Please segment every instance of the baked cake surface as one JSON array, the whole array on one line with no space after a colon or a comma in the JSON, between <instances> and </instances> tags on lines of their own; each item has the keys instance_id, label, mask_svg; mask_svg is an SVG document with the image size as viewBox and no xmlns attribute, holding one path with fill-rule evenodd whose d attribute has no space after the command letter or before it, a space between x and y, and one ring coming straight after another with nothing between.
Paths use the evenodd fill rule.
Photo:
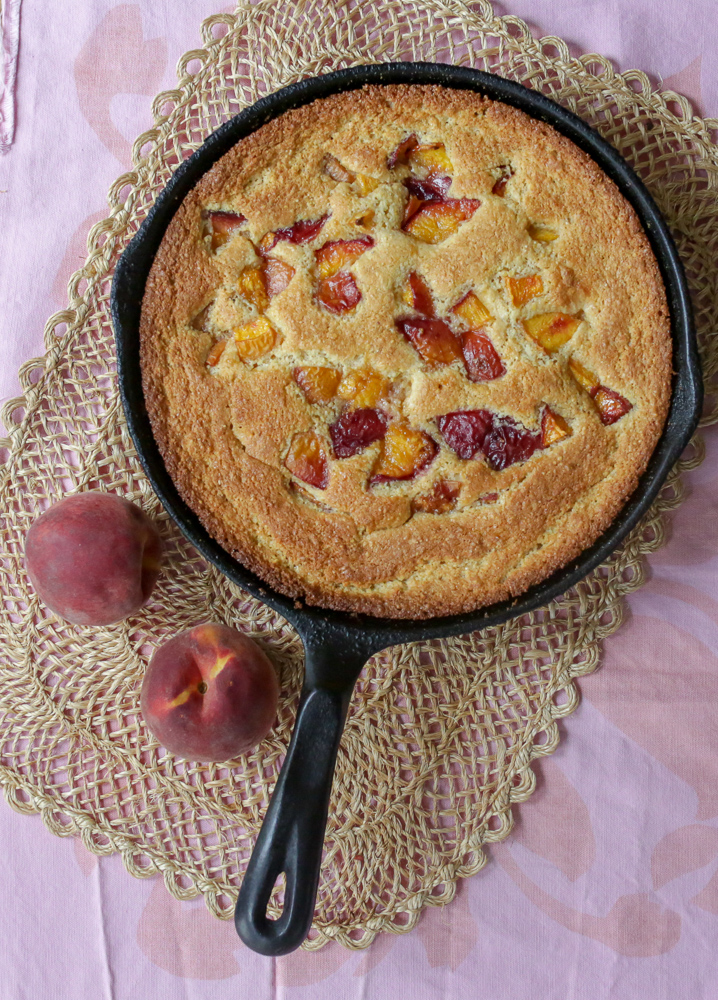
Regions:
<instances>
[{"instance_id":1,"label":"baked cake surface","mask_svg":"<svg viewBox=\"0 0 718 1000\"><path fill-rule=\"evenodd\" d=\"M145 395L156 441L181 494L222 546L279 591L324 606L390 617L427 617L465 611L517 595L578 555L604 531L635 487L663 428L670 396L671 344L667 305L657 265L635 213L598 166L566 138L514 108L465 92L430 86L388 86L337 95L285 114L241 141L210 170L180 206L156 255L143 302L140 344Z\"/></svg>"}]
</instances>

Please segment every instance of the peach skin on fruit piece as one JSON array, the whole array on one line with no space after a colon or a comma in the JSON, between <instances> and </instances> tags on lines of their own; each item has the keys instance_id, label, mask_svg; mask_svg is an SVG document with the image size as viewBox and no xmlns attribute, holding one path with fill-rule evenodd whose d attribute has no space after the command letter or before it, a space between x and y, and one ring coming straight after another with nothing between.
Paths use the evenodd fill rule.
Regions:
<instances>
[{"instance_id":1,"label":"peach skin on fruit piece","mask_svg":"<svg viewBox=\"0 0 718 1000\"><path fill-rule=\"evenodd\" d=\"M401 300L412 309L429 318L435 317L435 309L430 289L423 278L417 272L410 272L401 291Z\"/></svg>"},{"instance_id":2,"label":"peach skin on fruit piece","mask_svg":"<svg viewBox=\"0 0 718 1000\"><path fill-rule=\"evenodd\" d=\"M263 276L267 295L270 300L286 289L295 273L295 269L289 264L277 258L270 256L266 256L263 261L261 269Z\"/></svg>"},{"instance_id":3,"label":"peach skin on fruit piece","mask_svg":"<svg viewBox=\"0 0 718 1000\"><path fill-rule=\"evenodd\" d=\"M439 244L458 231L459 227L471 218L480 205L478 200L464 198L425 202L402 226L403 231L422 242L432 245Z\"/></svg>"},{"instance_id":4,"label":"peach skin on fruit piece","mask_svg":"<svg viewBox=\"0 0 718 1000\"><path fill-rule=\"evenodd\" d=\"M443 320L419 317L407 319L396 320L396 326L411 344L423 360L431 367L449 364L456 360L462 360L462 352L458 341L453 331Z\"/></svg>"},{"instance_id":5,"label":"peach skin on fruit piece","mask_svg":"<svg viewBox=\"0 0 718 1000\"><path fill-rule=\"evenodd\" d=\"M317 299L323 307L337 316L350 311L361 301L362 296L353 275L346 271L340 271L330 277L320 280L317 287Z\"/></svg>"},{"instance_id":6,"label":"peach skin on fruit piece","mask_svg":"<svg viewBox=\"0 0 718 1000\"><path fill-rule=\"evenodd\" d=\"M522 321L523 328L530 338L548 353L554 353L570 339L579 327L581 319L572 315L560 313L547 313L538 315Z\"/></svg>"},{"instance_id":7,"label":"peach skin on fruit piece","mask_svg":"<svg viewBox=\"0 0 718 1000\"><path fill-rule=\"evenodd\" d=\"M232 236L242 228L247 221L246 217L242 214L222 211L211 211L206 214L210 224L211 234L211 245L213 250L216 250L230 240Z\"/></svg>"},{"instance_id":8,"label":"peach skin on fruit piece","mask_svg":"<svg viewBox=\"0 0 718 1000\"><path fill-rule=\"evenodd\" d=\"M234 330L234 338L238 356L245 361L256 360L270 351L274 346L277 340L277 333L265 316L260 316L259 318Z\"/></svg>"},{"instance_id":9,"label":"peach skin on fruit piece","mask_svg":"<svg viewBox=\"0 0 718 1000\"><path fill-rule=\"evenodd\" d=\"M296 433L292 439L290 447L284 463L286 468L297 478L318 489L326 489L329 480L327 456L321 438L313 431Z\"/></svg>"},{"instance_id":10,"label":"peach skin on fruit piece","mask_svg":"<svg viewBox=\"0 0 718 1000\"><path fill-rule=\"evenodd\" d=\"M605 426L613 424L632 409L632 404L617 392L600 385L591 391L591 395L598 410L601 421Z\"/></svg>"},{"instance_id":11,"label":"peach skin on fruit piece","mask_svg":"<svg viewBox=\"0 0 718 1000\"><path fill-rule=\"evenodd\" d=\"M339 240L326 243L319 249L315 253L319 277L325 279L332 277L340 271L345 270L349 267L364 253L374 245L374 239L369 235L350 240Z\"/></svg>"},{"instance_id":12,"label":"peach skin on fruit piece","mask_svg":"<svg viewBox=\"0 0 718 1000\"><path fill-rule=\"evenodd\" d=\"M461 335L461 344L467 376L471 382L491 381L505 374L506 368L487 334L480 330L470 330Z\"/></svg>"},{"instance_id":13,"label":"peach skin on fruit piece","mask_svg":"<svg viewBox=\"0 0 718 1000\"><path fill-rule=\"evenodd\" d=\"M402 424L392 424L387 429L379 455L372 471L370 482L374 484L394 480L412 479L426 468L433 460L438 450L436 443L425 433Z\"/></svg>"},{"instance_id":14,"label":"peach skin on fruit piece","mask_svg":"<svg viewBox=\"0 0 718 1000\"><path fill-rule=\"evenodd\" d=\"M335 456L339 459L350 457L361 452L372 443L382 438L386 432L387 417L381 412L370 408L361 409L346 409L329 429Z\"/></svg>"},{"instance_id":15,"label":"peach skin on fruit piece","mask_svg":"<svg viewBox=\"0 0 718 1000\"><path fill-rule=\"evenodd\" d=\"M276 673L270 661L258 645L235 630L220 624L204 624L182 632L157 648L146 670L140 697L140 709L147 727L162 746L179 757L204 762L224 762L250 751L267 736L276 719L279 689Z\"/></svg>"},{"instance_id":16,"label":"peach skin on fruit piece","mask_svg":"<svg viewBox=\"0 0 718 1000\"><path fill-rule=\"evenodd\" d=\"M27 534L25 549L26 568L35 589L42 601L59 616L75 624L100 626L112 624L136 612L149 598L159 574L162 554L160 537L154 524L139 507L114 494L91 491L69 496L57 502L34 521Z\"/></svg>"},{"instance_id":17,"label":"peach skin on fruit piece","mask_svg":"<svg viewBox=\"0 0 718 1000\"><path fill-rule=\"evenodd\" d=\"M336 369L330 367L314 366L298 367L293 370L293 378L310 404L328 403L335 397L337 388L341 380L341 373Z\"/></svg>"}]
</instances>

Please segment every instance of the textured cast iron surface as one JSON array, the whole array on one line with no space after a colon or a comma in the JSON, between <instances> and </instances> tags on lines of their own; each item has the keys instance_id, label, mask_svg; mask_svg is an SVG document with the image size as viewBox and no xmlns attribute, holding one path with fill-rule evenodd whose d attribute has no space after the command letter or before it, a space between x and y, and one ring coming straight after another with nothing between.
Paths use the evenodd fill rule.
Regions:
<instances>
[{"instance_id":1,"label":"textured cast iron surface","mask_svg":"<svg viewBox=\"0 0 718 1000\"><path fill-rule=\"evenodd\" d=\"M304 642L307 653L305 687L290 747L241 889L237 910L237 928L246 944L266 954L282 954L299 946L311 925L334 762L351 691L361 667L371 654L392 645L422 639L455 635L495 625L551 602L607 558L648 509L695 429L702 404L702 384L689 296L682 266L667 226L647 189L621 156L584 121L542 95L496 75L445 64L389 63L354 67L296 83L263 98L217 129L175 172L117 265L110 298L118 352L119 386L129 428L143 466L163 505L195 547L238 585L271 606L294 625ZM167 472L152 434L143 396L139 355L139 320L147 276L166 229L180 203L205 172L239 140L278 115L319 98L368 84L420 83L467 89L510 104L556 128L594 159L637 211L656 256L666 289L671 318L675 374L667 425L633 496L601 538L578 558L517 599L459 615L420 622L353 615L304 605L272 590L213 540L180 496ZM277 922L266 919L266 903L279 873L286 873L285 907Z\"/></svg>"}]
</instances>

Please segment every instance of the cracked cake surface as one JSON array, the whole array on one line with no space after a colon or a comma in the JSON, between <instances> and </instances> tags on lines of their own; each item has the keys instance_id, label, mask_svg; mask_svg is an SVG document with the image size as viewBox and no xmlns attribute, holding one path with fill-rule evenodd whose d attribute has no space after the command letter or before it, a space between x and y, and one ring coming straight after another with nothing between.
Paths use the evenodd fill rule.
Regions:
<instances>
[{"instance_id":1,"label":"cracked cake surface","mask_svg":"<svg viewBox=\"0 0 718 1000\"><path fill-rule=\"evenodd\" d=\"M386 86L335 95L282 115L235 145L202 179L179 207L157 252L142 304L141 351L144 391L155 438L177 489L216 540L275 589L309 603L381 616L422 618L466 611L517 595L578 555L605 530L635 488L663 428L671 392L671 334L665 295L656 260L634 211L596 164L565 137L514 108L467 92L431 86Z\"/></svg>"}]
</instances>

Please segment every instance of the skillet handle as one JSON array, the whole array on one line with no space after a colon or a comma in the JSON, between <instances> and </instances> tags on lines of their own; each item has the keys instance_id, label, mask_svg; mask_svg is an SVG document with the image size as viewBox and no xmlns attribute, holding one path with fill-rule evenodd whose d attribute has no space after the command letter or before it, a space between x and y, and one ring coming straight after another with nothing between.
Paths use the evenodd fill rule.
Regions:
<instances>
[{"instance_id":1,"label":"skillet handle","mask_svg":"<svg viewBox=\"0 0 718 1000\"><path fill-rule=\"evenodd\" d=\"M336 691L304 685L291 742L241 887L235 911L235 924L238 935L248 947L264 955L279 956L295 950L307 936L312 922L319 878L322 850L335 763L352 689ZM275 883L282 872L285 876L284 908L281 916L274 921L267 916L267 906Z\"/></svg>"}]
</instances>

